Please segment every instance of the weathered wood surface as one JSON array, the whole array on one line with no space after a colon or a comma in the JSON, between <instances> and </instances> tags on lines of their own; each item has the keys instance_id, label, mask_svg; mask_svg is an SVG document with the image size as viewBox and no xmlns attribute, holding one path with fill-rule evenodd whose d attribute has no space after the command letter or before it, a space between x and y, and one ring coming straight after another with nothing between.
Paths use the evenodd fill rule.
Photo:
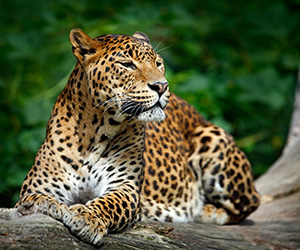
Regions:
<instances>
[{"instance_id":1,"label":"weathered wood surface","mask_svg":"<svg viewBox=\"0 0 300 250\"><path fill-rule=\"evenodd\" d=\"M132 228L128 229L121 233L111 234L107 236L101 249L215 249L300 249L300 192L299 192L263 205L252 215L240 225L226 226L216 226L197 223L175 224L149 223L141 223L137 224ZM37 214L22 216L14 209L0 209L0 249L94 249L94 247L79 240L69 232L67 228L61 223L45 215Z\"/></svg>"}]
</instances>

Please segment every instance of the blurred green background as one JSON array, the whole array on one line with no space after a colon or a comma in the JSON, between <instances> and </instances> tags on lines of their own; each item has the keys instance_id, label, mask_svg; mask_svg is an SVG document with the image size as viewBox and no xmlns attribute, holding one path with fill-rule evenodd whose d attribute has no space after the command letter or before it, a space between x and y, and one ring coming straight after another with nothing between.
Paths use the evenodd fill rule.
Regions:
<instances>
[{"instance_id":1,"label":"blurred green background","mask_svg":"<svg viewBox=\"0 0 300 250\"><path fill-rule=\"evenodd\" d=\"M293 102L299 56L300 40L299 24L300 24L299 0L230 1L222 0L182 1L170 0L124 1L101 0L88 1L54 0L15 0L1 2L0 15L0 142L0 206L12 206L17 199L22 181L33 163L34 157L45 136L46 123L56 98L64 86L75 63L69 40L69 31L75 27L80 27L92 37L109 33L133 34L137 30L145 32L165 60L171 90L194 105L206 118L221 126L234 135L239 145L247 154L252 164L255 177L261 175L279 156L286 139Z\"/></svg>"}]
</instances>

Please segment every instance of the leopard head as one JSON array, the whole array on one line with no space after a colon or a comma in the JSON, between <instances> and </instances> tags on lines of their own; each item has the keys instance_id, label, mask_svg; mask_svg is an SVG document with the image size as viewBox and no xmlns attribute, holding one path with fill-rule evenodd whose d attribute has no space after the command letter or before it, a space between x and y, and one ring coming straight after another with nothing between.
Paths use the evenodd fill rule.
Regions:
<instances>
[{"instance_id":1,"label":"leopard head","mask_svg":"<svg viewBox=\"0 0 300 250\"><path fill-rule=\"evenodd\" d=\"M115 110L121 120L130 117L136 118L141 121L162 121L165 117L164 109L167 104L170 95L169 90L168 83L164 75L165 71L163 59L154 51L146 34L137 31L133 36L109 34L92 39L80 29L73 29L70 33L70 38L73 48L73 52L78 62L84 70L87 84L88 92L95 108L103 108Z\"/></svg>"}]
</instances>

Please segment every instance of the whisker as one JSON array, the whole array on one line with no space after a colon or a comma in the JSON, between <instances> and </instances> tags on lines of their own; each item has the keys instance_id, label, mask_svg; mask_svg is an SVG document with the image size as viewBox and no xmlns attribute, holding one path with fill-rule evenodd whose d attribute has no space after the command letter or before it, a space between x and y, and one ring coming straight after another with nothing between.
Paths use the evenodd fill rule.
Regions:
<instances>
[{"instance_id":1,"label":"whisker","mask_svg":"<svg viewBox=\"0 0 300 250\"><path fill-rule=\"evenodd\" d=\"M97 107L101 104L102 104L100 107L100 109L108 103L113 103L108 107L110 107L121 97L127 94L123 93L124 94L115 96L104 102L100 102L95 106L92 108L92 110ZM106 110L104 112L108 109L107 107Z\"/></svg>"},{"instance_id":2,"label":"whisker","mask_svg":"<svg viewBox=\"0 0 300 250\"><path fill-rule=\"evenodd\" d=\"M101 102L101 101L96 104L98 105L95 105L92 109L92 110L96 108L101 104L102 104L100 108L100 109L106 104L110 102L111 102L111 100L112 98L104 102Z\"/></svg>"},{"instance_id":3,"label":"whisker","mask_svg":"<svg viewBox=\"0 0 300 250\"><path fill-rule=\"evenodd\" d=\"M128 94L126 93L122 93L121 95L117 95L104 102L99 101L92 109L98 108L98 106L101 110L105 105L105 109L103 111L102 115L108 110L114 106L120 106L122 107L118 108L115 114L115 116L117 119L128 110L132 109L132 113L134 113L133 117L134 116L138 113L140 108L142 108L138 102L136 102L134 101L139 99L139 98L132 96L128 96Z\"/></svg>"},{"instance_id":4,"label":"whisker","mask_svg":"<svg viewBox=\"0 0 300 250\"><path fill-rule=\"evenodd\" d=\"M135 115L133 115L131 119L128 121L130 121L137 117L136 115L140 108L141 110L140 114L141 113L144 111L145 107L143 106L138 106L138 108L135 113Z\"/></svg>"},{"instance_id":5,"label":"whisker","mask_svg":"<svg viewBox=\"0 0 300 250\"><path fill-rule=\"evenodd\" d=\"M118 101L122 103L120 104L124 103L130 99L128 97L122 98L124 97L120 98L114 98L114 101L113 99L111 105L106 108L104 112L106 111L118 102Z\"/></svg>"},{"instance_id":6,"label":"whisker","mask_svg":"<svg viewBox=\"0 0 300 250\"><path fill-rule=\"evenodd\" d=\"M132 108L134 109L137 105L134 103L131 102L129 103L124 104L123 108L122 109L121 113L124 113L128 110Z\"/></svg>"},{"instance_id":7,"label":"whisker","mask_svg":"<svg viewBox=\"0 0 300 250\"><path fill-rule=\"evenodd\" d=\"M155 52L160 53L162 51L163 51L170 48L171 47L175 46L174 45L170 45L170 46L165 47Z\"/></svg>"},{"instance_id":8,"label":"whisker","mask_svg":"<svg viewBox=\"0 0 300 250\"><path fill-rule=\"evenodd\" d=\"M162 39L161 40L156 46L154 49L154 51L156 51L163 41L164 42L166 39L166 37Z\"/></svg>"},{"instance_id":9,"label":"whisker","mask_svg":"<svg viewBox=\"0 0 300 250\"><path fill-rule=\"evenodd\" d=\"M135 105L139 105L139 103L135 103L134 100L138 100L138 98L136 97L132 97L126 96L126 98L124 98L120 99L122 107L118 109L118 111L116 113L117 117L121 117L119 116L122 115L127 110L131 108Z\"/></svg>"},{"instance_id":10,"label":"whisker","mask_svg":"<svg viewBox=\"0 0 300 250\"><path fill-rule=\"evenodd\" d=\"M129 122L135 119L137 117L132 116L131 117L128 121Z\"/></svg>"},{"instance_id":11,"label":"whisker","mask_svg":"<svg viewBox=\"0 0 300 250\"><path fill-rule=\"evenodd\" d=\"M140 113L144 110L144 106L142 105L143 103L144 102L141 103L134 108L133 110L133 112L136 107L136 111L134 113L135 118L136 117L138 112L139 112L141 108L141 112Z\"/></svg>"},{"instance_id":12,"label":"whisker","mask_svg":"<svg viewBox=\"0 0 300 250\"><path fill-rule=\"evenodd\" d=\"M123 114L129 109L133 107L135 105L132 103L126 103L120 108L119 108L115 115L117 116L118 119L122 114Z\"/></svg>"},{"instance_id":13,"label":"whisker","mask_svg":"<svg viewBox=\"0 0 300 250\"><path fill-rule=\"evenodd\" d=\"M138 106L134 107L137 108L134 114L135 118L136 117L138 112L139 112L139 109L142 109L142 106Z\"/></svg>"}]
</instances>

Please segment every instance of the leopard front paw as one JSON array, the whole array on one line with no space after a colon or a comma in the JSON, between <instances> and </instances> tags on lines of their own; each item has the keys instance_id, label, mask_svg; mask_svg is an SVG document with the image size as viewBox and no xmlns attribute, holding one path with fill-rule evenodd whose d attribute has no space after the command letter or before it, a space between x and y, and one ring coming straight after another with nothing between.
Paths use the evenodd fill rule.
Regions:
<instances>
[{"instance_id":1,"label":"leopard front paw","mask_svg":"<svg viewBox=\"0 0 300 250\"><path fill-rule=\"evenodd\" d=\"M208 223L220 225L224 225L228 223L230 218L228 214L224 208L217 208L212 204L205 204L202 211L201 217L201 221Z\"/></svg>"},{"instance_id":2,"label":"leopard front paw","mask_svg":"<svg viewBox=\"0 0 300 250\"><path fill-rule=\"evenodd\" d=\"M76 204L69 207L69 211L63 216L63 222L71 231L74 234L84 241L98 246L101 245L103 238L107 233L107 229L103 222L97 217L93 213L90 209L83 205L79 204Z\"/></svg>"},{"instance_id":3,"label":"leopard front paw","mask_svg":"<svg viewBox=\"0 0 300 250\"><path fill-rule=\"evenodd\" d=\"M64 204L59 202L53 198L45 196L41 196L37 198L39 199L32 200L28 200L18 205L18 211L23 215L27 215L35 213L40 213L51 216L53 218L58 220L62 220L63 215L68 211L68 207Z\"/></svg>"}]
</instances>

